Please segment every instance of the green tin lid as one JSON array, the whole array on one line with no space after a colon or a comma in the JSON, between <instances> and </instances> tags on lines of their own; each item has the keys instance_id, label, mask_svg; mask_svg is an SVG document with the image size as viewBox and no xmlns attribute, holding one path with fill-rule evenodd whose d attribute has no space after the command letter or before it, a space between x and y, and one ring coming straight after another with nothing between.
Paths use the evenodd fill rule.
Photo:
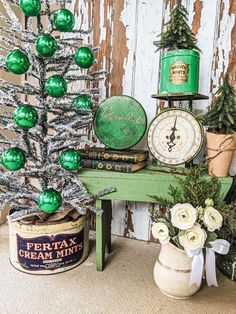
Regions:
<instances>
[{"instance_id":1,"label":"green tin lid","mask_svg":"<svg viewBox=\"0 0 236 314\"><path fill-rule=\"evenodd\" d=\"M147 125L147 119L146 114L143 108L140 103L133 98L128 96L112 96L101 103L98 108L95 115L94 124L95 133L98 138L106 147L119 150L126 149L130 148L135 145L141 140L144 135L146 131Z\"/></svg>"},{"instance_id":2,"label":"green tin lid","mask_svg":"<svg viewBox=\"0 0 236 314\"><path fill-rule=\"evenodd\" d=\"M175 57L178 56L193 56L199 58L200 58L200 54L199 51L195 50L185 49L178 49L180 50L175 50L167 51L163 54L162 59L175 56Z\"/></svg>"}]
</instances>

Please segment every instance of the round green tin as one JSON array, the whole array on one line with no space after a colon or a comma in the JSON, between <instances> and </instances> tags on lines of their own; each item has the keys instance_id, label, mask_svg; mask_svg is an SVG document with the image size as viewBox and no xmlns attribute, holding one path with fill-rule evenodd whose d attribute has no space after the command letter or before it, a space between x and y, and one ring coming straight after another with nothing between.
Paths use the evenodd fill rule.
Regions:
<instances>
[{"instance_id":1,"label":"round green tin","mask_svg":"<svg viewBox=\"0 0 236 314\"><path fill-rule=\"evenodd\" d=\"M94 127L96 135L98 138L106 147L119 150L131 148L139 142L145 134L147 126L147 117L144 109L140 103L130 96L113 96L105 100L101 103L96 111L94 122Z\"/></svg>"}]
</instances>

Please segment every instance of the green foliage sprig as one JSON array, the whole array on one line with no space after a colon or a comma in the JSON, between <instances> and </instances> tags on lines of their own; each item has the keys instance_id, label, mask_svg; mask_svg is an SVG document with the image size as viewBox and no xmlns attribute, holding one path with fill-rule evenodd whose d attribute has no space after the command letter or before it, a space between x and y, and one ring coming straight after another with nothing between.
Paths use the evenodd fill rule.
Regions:
<instances>
[{"instance_id":1,"label":"green foliage sprig","mask_svg":"<svg viewBox=\"0 0 236 314\"><path fill-rule=\"evenodd\" d=\"M181 3L181 1L178 1L176 6L173 10L170 15L170 20L167 24L167 31L161 34L161 38L160 41L155 41L154 43L158 48L158 50L163 49L173 50L182 49L190 49L188 50L194 49L200 51L197 45L197 41L188 24L188 13L184 6Z\"/></svg>"},{"instance_id":2,"label":"green foliage sprig","mask_svg":"<svg viewBox=\"0 0 236 314\"><path fill-rule=\"evenodd\" d=\"M230 84L228 75L226 75L223 81L222 86L218 89L216 93L215 92L216 98L212 104L212 108L207 114L203 116L202 121L203 125L208 126L210 132L214 133L225 134L231 134L236 132L236 91L234 87Z\"/></svg>"},{"instance_id":3,"label":"green foliage sprig","mask_svg":"<svg viewBox=\"0 0 236 314\"><path fill-rule=\"evenodd\" d=\"M221 189L221 183L217 177L210 177L206 176L206 165L204 164L197 167L190 168L186 176L180 176L174 175L179 184L177 187L170 185L168 194L172 197L167 199L157 196L151 196L158 204L160 208L149 209L152 221L156 222L169 217L171 212L168 210L178 203L189 203L196 208L203 207L204 209L206 199L212 199L214 202L214 208L218 210L223 217L224 224L221 229L216 231L218 236L236 244L236 214L232 205L225 204L224 198L220 191Z\"/></svg>"}]
</instances>

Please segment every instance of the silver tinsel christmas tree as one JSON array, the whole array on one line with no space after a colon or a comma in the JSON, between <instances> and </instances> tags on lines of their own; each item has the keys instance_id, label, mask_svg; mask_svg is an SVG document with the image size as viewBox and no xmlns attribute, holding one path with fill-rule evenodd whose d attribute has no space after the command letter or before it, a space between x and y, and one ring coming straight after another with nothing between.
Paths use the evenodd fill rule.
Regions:
<instances>
[{"instance_id":1,"label":"silver tinsel christmas tree","mask_svg":"<svg viewBox=\"0 0 236 314\"><path fill-rule=\"evenodd\" d=\"M1 171L0 176L0 199L1 207L7 203L11 204L12 212L10 219L17 220L27 217L38 216L41 220L45 220L55 211L75 210L82 214L89 210L95 210L93 206L93 198L88 195L86 190L81 182L75 174L80 166L80 157L76 149L89 144L88 135L88 127L93 118L92 104L96 104L99 92L96 82L103 79L104 72L100 71L92 72L95 48L88 46L83 46L83 39L90 32L74 29L74 15L63 7L53 11L52 6L66 1L34 0L1 0L7 14L0 14L3 24L0 28L2 34L0 38L0 69L17 74L25 74L26 81L22 81L20 85L13 84L3 79L0 80L0 124L2 130L0 136ZM14 6L20 7L25 17L25 25L23 26L15 13ZM7 130L14 131L14 137L9 137ZM79 87L72 89L79 80ZM110 193L112 189L100 193Z\"/></svg>"}]
</instances>

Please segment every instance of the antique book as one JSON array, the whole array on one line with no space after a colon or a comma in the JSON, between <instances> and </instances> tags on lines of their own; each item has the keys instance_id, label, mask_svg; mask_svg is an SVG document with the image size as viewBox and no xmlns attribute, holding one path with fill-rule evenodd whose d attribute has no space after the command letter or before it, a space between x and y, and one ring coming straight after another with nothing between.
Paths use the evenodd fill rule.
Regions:
<instances>
[{"instance_id":1,"label":"antique book","mask_svg":"<svg viewBox=\"0 0 236 314\"><path fill-rule=\"evenodd\" d=\"M101 170L115 171L120 172L124 172L129 173L137 171L145 167L146 165L146 161L143 161L135 164L133 163L121 162L109 161L99 160L87 159L83 159L82 162L82 167L85 168L89 168Z\"/></svg>"},{"instance_id":2,"label":"antique book","mask_svg":"<svg viewBox=\"0 0 236 314\"><path fill-rule=\"evenodd\" d=\"M148 159L149 157L149 152L144 150L140 150L138 151L134 150L122 151L108 150L104 148L90 148L86 149L80 149L79 151L83 159L105 160L118 161L122 161L132 163L136 163L141 162Z\"/></svg>"}]
</instances>

